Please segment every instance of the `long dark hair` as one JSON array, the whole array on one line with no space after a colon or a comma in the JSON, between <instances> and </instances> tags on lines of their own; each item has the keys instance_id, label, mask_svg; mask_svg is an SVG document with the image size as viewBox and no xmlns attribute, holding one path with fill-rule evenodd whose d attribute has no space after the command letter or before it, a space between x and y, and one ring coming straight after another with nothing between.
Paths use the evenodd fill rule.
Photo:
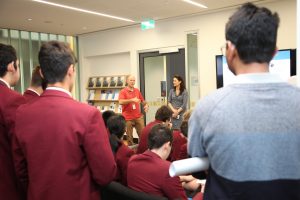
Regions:
<instances>
[{"instance_id":1,"label":"long dark hair","mask_svg":"<svg viewBox=\"0 0 300 200\"><path fill-rule=\"evenodd\" d=\"M182 83L180 83L180 94L178 95L181 95L186 88L185 89L185 84L183 78L182 77L178 75L174 75L173 78L174 79L175 78ZM175 86L173 87L174 91L176 91L176 87Z\"/></svg>"}]
</instances>

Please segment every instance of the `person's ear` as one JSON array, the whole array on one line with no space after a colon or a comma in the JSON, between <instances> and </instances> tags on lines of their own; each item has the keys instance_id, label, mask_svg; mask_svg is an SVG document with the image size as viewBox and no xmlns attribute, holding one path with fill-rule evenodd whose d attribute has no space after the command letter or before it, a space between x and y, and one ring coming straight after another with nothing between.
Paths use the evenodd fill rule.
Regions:
<instances>
[{"instance_id":1,"label":"person's ear","mask_svg":"<svg viewBox=\"0 0 300 200\"><path fill-rule=\"evenodd\" d=\"M16 71L15 66L14 68L15 62L13 61L11 62L7 65L7 70L8 72L12 72Z\"/></svg>"},{"instance_id":2,"label":"person's ear","mask_svg":"<svg viewBox=\"0 0 300 200\"><path fill-rule=\"evenodd\" d=\"M71 64L68 69L67 74L68 75L73 75L75 71L74 66L75 65Z\"/></svg>"},{"instance_id":3,"label":"person's ear","mask_svg":"<svg viewBox=\"0 0 300 200\"><path fill-rule=\"evenodd\" d=\"M39 72L39 73L42 79L44 79L44 76L40 67Z\"/></svg>"},{"instance_id":4,"label":"person's ear","mask_svg":"<svg viewBox=\"0 0 300 200\"><path fill-rule=\"evenodd\" d=\"M226 58L228 63L233 61L233 60L236 56L237 52L235 46L231 41L227 41L226 44Z\"/></svg>"},{"instance_id":5,"label":"person's ear","mask_svg":"<svg viewBox=\"0 0 300 200\"><path fill-rule=\"evenodd\" d=\"M170 142L171 141L167 142L163 145L165 151L166 149L166 151L170 148L171 144L170 146Z\"/></svg>"}]
</instances>

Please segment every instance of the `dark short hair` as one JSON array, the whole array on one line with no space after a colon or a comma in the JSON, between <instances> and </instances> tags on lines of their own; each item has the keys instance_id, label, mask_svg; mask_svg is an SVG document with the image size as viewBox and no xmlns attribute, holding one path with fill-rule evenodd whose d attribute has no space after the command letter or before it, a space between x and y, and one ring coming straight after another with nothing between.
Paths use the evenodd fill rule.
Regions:
<instances>
[{"instance_id":1,"label":"dark short hair","mask_svg":"<svg viewBox=\"0 0 300 200\"><path fill-rule=\"evenodd\" d=\"M7 45L0 43L0 77L4 77L5 76L7 72L7 68L8 64L14 61L14 68L17 69L17 65L16 63L17 59L16 50L11 45Z\"/></svg>"},{"instance_id":2,"label":"dark short hair","mask_svg":"<svg viewBox=\"0 0 300 200\"><path fill-rule=\"evenodd\" d=\"M58 82L62 82L67 73L68 69L72 63L74 65L77 61L70 47L67 43L56 41L50 41L42 44L42 45L39 52L39 61L41 68L42 73L46 81L51 84Z\"/></svg>"},{"instance_id":3,"label":"dark short hair","mask_svg":"<svg viewBox=\"0 0 300 200\"><path fill-rule=\"evenodd\" d=\"M188 122L189 121L186 120L182 121L182 122L180 126L181 133L186 137L187 137L188 133Z\"/></svg>"},{"instance_id":4,"label":"dark short hair","mask_svg":"<svg viewBox=\"0 0 300 200\"><path fill-rule=\"evenodd\" d=\"M106 127L107 127L107 122L109 118L117 114L113 111L111 110L107 110L103 112L102 115L103 120Z\"/></svg>"},{"instance_id":5,"label":"dark short hair","mask_svg":"<svg viewBox=\"0 0 300 200\"><path fill-rule=\"evenodd\" d=\"M31 86L38 87L42 87L43 89L44 91L45 89L47 85L47 84L44 78L41 77L40 72L40 68L41 70L40 66L36 66L33 70L32 73L31 82Z\"/></svg>"},{"instance_id":6,"label":"dark short hair","mask_svg":"<svg viewBox=\"0 0 300 200\"><path fill-rule=\"evenodd\" d=\"M240 59L246 64L254 62L261 63L269 63L273 56L276 49L277 33L278 28L279 24L279 17L277 13L272 13L269 9L262 7L260 8L251 3L246 3L235 12L229 19L226 25L226 40L231 41L235 46L239 55Z\"/></svg>"},{"instance_id":7,"label":"dark short hair","mask_svg":"<svg viewBox=\"0 0 300 200\"><path fill-rule=\"evenodd\" d=\"M168 106L164 105L162 106L156 111L155 118L157 120L165 122L168 120L170 120L171 117L173 112L172 111Z\"/></svg>"},{"instance_id":8,"label":"dark short hair","mask_svg":"<svg viewBox=\"0 0 300 200\"><path fill-rule=\"evenodd\" d=\"M184 81L182 77L178 75L174 75L173 78L174 79L175 78L179 81L181 81L180 86L180 96L186 88L185 85ZM173 87L175 91L175 89L177 88Z\"/></svg>"},{"instance_id":9,"label":"dark short hair","mask_svg":"<svg viewBox=\"0 0 300 200\"><path fill-rule=\"evenodd\" d=\"M173 141L173 137L172 132L168 126L161 124L157 124L151 128L148 138L148 147L150 150L153 149L157 149L161 147L166 143L168 142L172 143Z\"/></svg>"},{"instance_id":10,"label":"dark short hair","mask_svg":"<svg viewBox=\"0 0 300 200\"><path fill-rule=\"evenodd\" d=\"M124 134L126 130L126 123L125 119L122 115L118 114L110 117L107 122L107 127L110 133L111 134L116 135L120 140Z\"/></svg>"}]
</instances>

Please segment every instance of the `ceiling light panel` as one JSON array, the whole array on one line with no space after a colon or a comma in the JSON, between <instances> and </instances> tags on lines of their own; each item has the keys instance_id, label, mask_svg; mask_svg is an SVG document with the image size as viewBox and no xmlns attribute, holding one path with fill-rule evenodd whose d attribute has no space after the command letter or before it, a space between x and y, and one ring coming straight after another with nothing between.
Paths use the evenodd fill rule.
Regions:
<instances>
[{"instance_id":1,"label":"ceiling light panel","mask_svg":"<svg viewBox=\"0 0 300 200\"><path fill-rule=\"evenodd\" d=\"M208 7L200 3L190 0L182 0L185 2L193 5L196 6L203 8L208 8Z\"/></svg>"},{"instance_id":2,"label":"ceiling light panel","mask_svg":"<svg viewBox=\"0 0 300 200\"><path fill-rule=\"evenodd\" d=\"M93 11L88 10L74 7L66 5L55 3L47 1L41 0L32 0L32 1L49 5L63 8L80 12L96 15L104 17L106 17L115 19L129 22L134 22L133 20L121 17L110 15Z\"/></svg>"}]
</instances>

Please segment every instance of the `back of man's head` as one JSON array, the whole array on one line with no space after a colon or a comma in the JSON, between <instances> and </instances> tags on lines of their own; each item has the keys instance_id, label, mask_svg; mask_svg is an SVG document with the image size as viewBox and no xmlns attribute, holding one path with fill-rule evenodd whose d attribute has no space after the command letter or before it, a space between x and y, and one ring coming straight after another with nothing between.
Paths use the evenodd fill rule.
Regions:
<instances>
[{"instance_id":1,"label":"back of man's head","mask_svg":"<svg viewBox=\"0 0 300 200\"><path fill-rule=\"evenodd\" d=\"M172 116L172 112L170 108L168 106L164 105L162 106L156 111L155 118L157 120L165 122L168 120L170 120L171 116Z\"/></svg>"},{"instance_id":2,"label":"back of man's head","mask_svg":"<svg viewBox=\"0 0 300 200\"><path fill-rule=\"evenodd\" d=\"M39 61L41 68L42 73L46 81L50 84L52 84L58 82L62 82L67 73L68 69L69 69L70 65L74 64L77 62L75 57L69 45L66 43L55 41L51 41L49 42L43 43L40 49L39 54Z\"/></svg>"},{"instance_id":3,"label":"back of man's head","mask_svg":"<svg viewBox=\"0 0 300 200\"><path fill-rule=\"evenodd\" d=\"M158 149L162 147L165 143L170 142L172 145L173 139L172 131L166 126L162 124L158 124L154 126L151 128L148 138L148 147L150 150L154 149Z\"/></svg>"},{"instance_id":4,"label":"back of man's head","mask_svg":"<svg viewBox=\"0 0 300 200\"><path fill-rule=\"evenodd\" d=\"M255 62L260 63L269 63L274 55L276 50L277 32L279 24L279 18L277 13L272 13L269 9L265 8L260 8L250 3L246 3L236 12L230 17L228 22L226 25L226 40L231 41L235 46L239 55L240 59L246 64Z\"/></svg>"},{"instance_id":5,"label":"back of man's head","mask_svg":"<svg viewBox=\"0 0 300 200\"><path fill-rule=\"evenodd\" d=\"M102 115L103 120L106 127L107 129L107 123L109 118L116 115L117 114L113 111L111 110L107 110L103 112Z\"/></svg>"},{"instance_id":6,"label":"back of man's head","mask_svg":"<svg viewBox=\"0 0 300 200\"><path fill-rule=\"evenodd\" d=\"M41 87L44 91L46 87L46 83L45 80L41 77L40 72L40 66L38 66L34 68L32 72L31 85L30 83L31 87Z\"/></svg>"},{"instance_id":7,"label":"back of man's head","mask_svg":"<svg viewBox=\"0 0 300 200\"><path fill-rule=\"evenodd\" d=\"M7 67L9 63L14 62L14 68L17 69L17 65L16 61L17 61L16 51L11 45L7 45L0 43L0 77L4 77L6 75L7 71Z\"/></svg>"},{"instance_id":8,"label":"back of man's head","mask_svg":"<svg viewBox=\"0 0 300 200\"><path fill-rule=\"evenodd\" d=\"M109 118L107 122L107 127L110 133L111 134L116 135L120 140L124 134L126 130L126 123L125 119L122 115L118 114L119 115L114 115Z\"/></svg>"}]
</instances>

